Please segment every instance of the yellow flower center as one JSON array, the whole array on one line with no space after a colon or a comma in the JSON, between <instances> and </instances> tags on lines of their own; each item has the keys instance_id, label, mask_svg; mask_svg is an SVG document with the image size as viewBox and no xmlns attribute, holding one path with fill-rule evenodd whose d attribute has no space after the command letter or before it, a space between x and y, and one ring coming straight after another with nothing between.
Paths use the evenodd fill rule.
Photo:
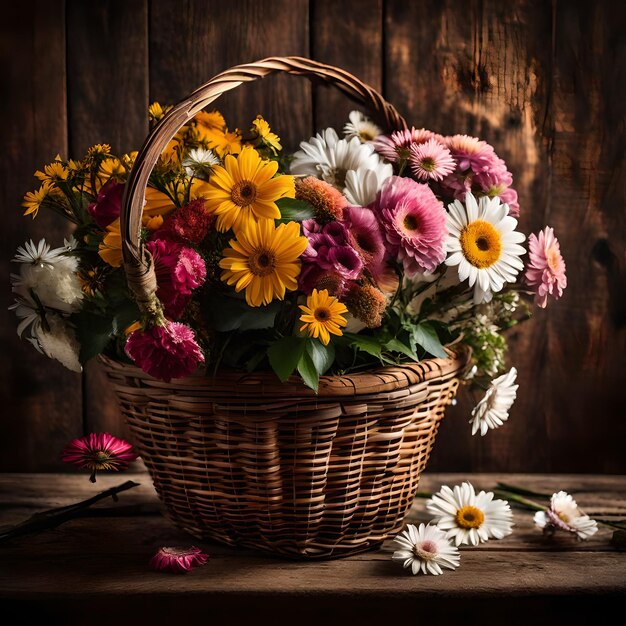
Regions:
<instances>
[{"instance_id":1,"label":"yellow flower center","mask_svg":"<svg viewBox=\"0 0 626 626\"><path fill-rule=\"evenodd\" d=\"M255 201L257 194L257 186L252 182L244 180L233 185L231 192L231 198L233 203L241 207L245 207L251 205Z\"/></svg>"},{"instance_id":2,"label":"yellow flower center","mask_svg":"<svg viewBox=\"0 0 626 626\"><path fill-rule=\"evenodd\" d=\"M465 529L479 528L484 521L484 515L482 511L476 507L467 505L457 510L455 520L458 526Z\"/></svg>"},{"instance_id":3,"label":"yellow flower center","mask_svg":"<svg viewBox=\"0 0 626 626\"><path fill-rule=\"evenodd\" d=\"M502 242L500 234L496 228L489 222L482 220L477 220L467 225L462 231L460 237L460 242L464 257L474 266L478 268L486 268L491 266L499 260L502 250Z\"/></svg>"},{"instance_id":4,"label":"yellow flower center","mask_svg":"<svg viewBox=\"0 0 626 626\"><path fill-rule=\"evenodd\" d=\"M569 524L570 520L569 516L567 516L564 512L560 512L559 511L558 516L564 523Z\"/></svg>"},{"instance_id":5,"label":"yellow flower center","mask_svg":"<svg viewBox=\"0 0 626 626\"><path fill-rule=\"evenodd\" d=\"M261 249L256 251L249 257L248 262L249 268L251 273L257 276L266 276L270 274L274 271L276 262L275 256L270 250Z\"/></svg>"},{"instance_id":6,"label":"yellow flower center","mask_svg":"<svg viewBox=\"0 0 626 626\"><path fill-rule=\"evenodd\" d=\"M376 137L371 130L363 129L359 131L359 136L362 141L371 141L375 139Z\"/></svg>"},{"instance_id":7,"label":"yellow flower center","mask_svg":"<svg viewBox=\"0 0 626 626\"><path fill-rule=\"evenodd\" d=\"M557 273L559 266L559 254L554 246L548 249L546 253L547 262L548 266L553 273Z\"/></svg>"},{"instance_id":8,"label":"yellow flower center","mask_svg":"<svg viewBox=\"0 0 626 626\"><path fill-rule=\"evenodd\" d=\"M330 319L332 315L330 309L326 307L317 307L314 311L314 316L316 320L320 322L324 322Z\"/></svg>"},{"instance_id":9,"label":"yellow flower center","mask_svg":"<svg viewBox=\"0 0 626 626\"><path fill-rule=\"evenodd\" d=\"M410 231L414 231L418 229L419 224L417 219L412 215L406 215L403 221L403 225L406 230Z\"/></svg>"},{"instance_id":10,"label":"yellow flower center","mask_svg":"<svg viewBox=\"0 0 626 626\"><path fill-rule=\"evenodd\" d=\"M434 159L431 157L425 157L425 158L421 160L420 165L422 169L428 172L430 172L434 171L436 167L436 163Z\"/></svg>"},{"instance_id":11,"label":"yellow flower center","mask_svg":"<svg viewBox=\"0 0 626 626\"><path fill-rule=\"evenodd\" d=\"M423 560L431 560L435 558L438 554L436 545L433 541L427 540L419 544L415 544L413 548L414 554L419 558Z\"/></svg>"}]
</instances>

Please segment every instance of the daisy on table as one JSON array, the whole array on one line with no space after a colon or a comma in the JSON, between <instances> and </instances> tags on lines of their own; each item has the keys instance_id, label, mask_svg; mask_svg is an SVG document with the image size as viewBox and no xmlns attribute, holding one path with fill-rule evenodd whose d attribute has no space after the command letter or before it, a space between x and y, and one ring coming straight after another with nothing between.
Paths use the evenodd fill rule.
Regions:
<instances>
[{"instance_id":1,"label":"daisy on table","mask_svg":"<svg viewBox=\"0 0 626 626\"><path fill-rule=\"evenodd\" d=\"M509 504L503 500L495 500L492 492L480 491L477 495L473 486L469 482L465 482L452 488L445 486L426 503L427 508L438 528L445 532L448 539L453 540L456 546L463 545L470 545L475 546L490 539L500 539L512 533L513 521L512 514Z\"/></svg>"},{"instance_id":2,"label":"daisy on table","mask_svg":"<svg viewBox=\"0 0 626 626\"><path fill-rule=\"evenodd\" d=\"M414 575L421 573L426 574L439 575L443 573L443 569L456 569L460 562L460 556L458 548L450 543L443 531L436 526L421 524L419 527L409 524L405 530L393 540L399 545L400 549L394 552L392 559L402 564L404 568L410 568Z\"/></svg>"},{"instance_id":3,"label":"daisy on table","mask_svg":"<svg viewBox=\"0 0 626 626\"><path fill-rule=\"evenodd\" d=\"M541 529L547 534L551 534L557 530L561 530L575 534L581 540L586 540L598 531L597 522L581 511L572 496L562 490L557 493L554 493L551 498L550 505L545 511L538 511L534 517L534 521L537 527Z\"/></svg>"}]
</instances>

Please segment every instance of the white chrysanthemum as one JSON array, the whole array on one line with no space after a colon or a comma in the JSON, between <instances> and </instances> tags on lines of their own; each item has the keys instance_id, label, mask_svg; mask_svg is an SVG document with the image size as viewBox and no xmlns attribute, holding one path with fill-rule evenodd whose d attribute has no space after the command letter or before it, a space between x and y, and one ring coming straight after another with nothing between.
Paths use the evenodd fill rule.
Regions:
<instances>
[{"instance_id":1,"label":"white chrysanthemum","mask_svg":"<svg viewBox=\"0 0 626 626\"><path fill-rule=\"evenodd\" d=\"M64 246L56 249L51 249L45 240L41 240L37 246L32 242L26 242L25 246L19 248L13 261L20 263L20 274L11 274L12 291L22 298L31 299L35 298L45 307L66 313L70 313L79 309L83 298L83 294L80 281L77 274L78 266L78 258L70 253L76 248L76 242L73 237L64 241Z\"/></svg>"},{"instance_id":2,"label":"white chrysanthemum","mask_svg":"<svg viewBox=\"0 0 626 626\"><path fill-rule=\"evenodd\" d=\"M80 345L76 336L74 329L66 323L60 316L50 315L46 317L48 324L48 329L41 328L37 338L42 351L49 357L57 360L68 369L77 372L82 372L82 367L79 360Z\"/></svg>"},{"instance_id":3,"label":"white chrysanthemum","mask_svg":"<svg viewBox=\"0 0 626 626\"><path fill-rule=\"evenodd\" d=\"M549 508L545 511L540 511L535 514L534 518L535 524L545 532L550 533L557 529L576 534L580 540L586 540L598 531L597 521L592 519L587 515L583 514L576 502L567 492L561 491L552 495Z\"/></svg>"},{"instance_id":4,"label":"white chrysanthemum","mask_svg":"<svg viewBox=\"0 0 626 626\"><path fill-rule=\"evenodd\" d=\"M393 540L400 546L400 550L394 552L392 559L402 564L405 569L410 567L413 574L420 573L438 575L443 573L442 568L449 569L456 569L460 562L460 556L458 548L450 543L444 532L435 526L422 524L418 527L409 524L405 530Z\"/></svg>"},{"instance_id":5,"label":"white chrysanthemum","mask_svg":"<svg viewBox=\"0 0 626 626\"><path fill-rule=\"evenodd\" d=\"M374 169L359 168L358 170L350 170L346 173L344 194L348 200L352 205L366 207L375 200L376 196L384 181L393 175L393 165L380 161Z\"/></svg>"},{"instance_id":6,"label":"white chrysanthemum","mask_svg":"<svg viewBox=\"0 0 626 626\"><path fill-rule=\"evenodd\" d=\"M349 115L349 122L346 123L344 127L344 134L347 139L358 138L362 143L366 143L375 139L382 134L382 130L360 111L354 110Z\"/></svg>"},{"instance_id":7,"label":"white chrysanthemum","mask_svg":"<svg viewBox=\"0 0 626 626\"><path fill-rule=\"evenodd\" d=\"M335 130L330 127L308 140L300 143L300 150L295 153L290 169L292 174L317 177L343 191L348 171L363 168L367 170L376 169L380 163L380 157L375 153L372 144L362 144L357 137L348 140L339 138Z\"/></svg>"},{"instance_id":8,"label":"white chrysanthemum","mask_svg":"<svg viewBox=\"0 0 626 626\"><path fill-rule=\"evenodd\" d=\"M492 381L484 396L478 403L472 411L472 418L469 420L472 425L472 436L479 430L483 437L489 429L494 429L500 427L509 417L508 413L516 398L516 392L519 386L515 383L517 372L516 368L512 367L508 373L500 376Z\"/></svg>"},{"instance_id":9,"label":"white chrysanthemum","mask_svg":"<svg viewBox=\"0 0 626 626\"><path fill-rule=\"evenodd\" d=\"M221 163L220 159L215 154L212 150L206 149L198 148L190 150L188 154L184 157L182 163L185 168L186 172L189 176L204 175L210 172L213 167Z\"/></svg>"},{"instance_id":10,"label":"white chrysanthemum","mask_svg":"<svg viewBox=\"0 0 626 626\"><path fill-rule=\"evenodd\" d=\"M469 287L474 286L474 303L489 302L493 293L501 290L506 282L513 282L524 266L520 258L525 252L524 248L520 245L526 237L516 230L517 220L508 215L508 205L501 203L498 197L493 198L483 197L478 201L469 191L466 195L465 205L457 200L448 206L448 214L447 221L448 235L446 243L448 257L444 262L449 266L458 266L458 273L461 281L469 280Z\"/></svg>"},{"instance_id":11,"label":"white chrysanthemum","mask_svg":"<svg viewBox=\"0 0 626 626\"><path fill-rule=\"evenodd\" d=\"M427 510L432 514L437 525L444 532L449 539L453 539L457 546L467 544L475 546L492 538L500 539L512 533L513 518L509 504L503 500L494 500L494 493L482 491L476 494L473 486L468 481L453 488L445 486L427 502Z\"/></svg>"}]
</instances>

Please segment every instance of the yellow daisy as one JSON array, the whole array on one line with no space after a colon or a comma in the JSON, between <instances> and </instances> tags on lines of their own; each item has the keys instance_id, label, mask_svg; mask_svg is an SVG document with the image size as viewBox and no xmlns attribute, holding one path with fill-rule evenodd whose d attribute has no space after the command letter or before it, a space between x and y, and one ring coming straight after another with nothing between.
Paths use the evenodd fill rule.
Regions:
<instances>
[{"instance_id":1,"label":"yellow daisy","mask_svg":"<svg viewBox=\"0 0 626 626\"><path fill-rule=\"evenodd\" d=\"M111 146L107 144L96 144L88 149L87 154L87 159L93 159L97 158L102 159L110 156L111 152Z\"/></svg>"},{"instance_id":2,"label":"yellow daisy","mask_svg":"<svg viewBox=\"0 0 626 626\"><path fill-rule=\"evenodd\" d=\"M241 133L237 130L231 132L227 129L223 130L219 128L207 128L197 124L196 130L199 134L199 140L216 153L220 158L224 158L227 154L237 154L241 152L242 148L242 140Z\"/></svg>"},{"instance_id":3,"label":"yellow daisy","mask_svg":"<svg viewBox=\"0 0 626 626\"><path fill-rule=\"evenodd\" d=\"M252 123L251 131L257 135L259 139L269 147L276 153L280 151L282 148L280 141L280 137L276 134L272 132L268 123L262 116L258 115Z\"/></svg>"},{"instance_id":4,"label":"yellow daisy","mask_svg":"<svg viewBox=\"0 0 626 626\"><path fill-rule=\"evenodd\" d=\"M164 116L172 107L170 106L163 106L158 102L154 101L148 108L149 118L151 122L157 122L161 120Z\"/></svg>"},{"instance_id":5,"label":"yellow daisy","mask_svg":"<svg viewBox=\"0 0 626 626\"><path fill-rule=\"evenodd\" d=\"M274 177L279 165L274 161L264 161L252 146L245 146L238 158L228 155L223 166L214 166L210 180L205 184L203 194L206 199L206 208L217 215L217 229L223 232L233 228L238 231L242 225L264 218L276 219L280 217L280 212L275 202L282 197L295 197L294 177L285 175Z\"/></svg>"},{"instance_id":6,"label":"yellow daisy","mask_svg":"<svg viewBox=\"0 0 626 626\"><path fill-rule=\"evenodd\" d=\"M306 306L300 304L300 308L303 312L299 319L303 324L300 329L301 332L306 330L311 337L318 338L324 345L328 345L330 338L330 333L339 336L343 334L340 327L346 326L347 322L343 315L348 312L346 306L338 301L335 297L329 295L327 290L320 290L314 289L312 293L308 296Z\"/></svg>"},{"instance_id":7,"label":"yellow daisy","mask_svg":"<svg viewBox=\"0 0 626 626\"><path fill-rule=\"evenodd\" d=\"M23 215L32 215L33 219L36 217L43 201L51 194L52 190L51 182L45 181L38 190L27 193L24 197L22 205L26 210Z\"/></svg>"},{"instance_id":8,"label":"yellow daisy","mask_svg":"<svg viewBox=\"0 0 626 626\"><path fill-rule=\"evenodd\" d=\"M223 270L221 279L229 285L234 285L237 292L245 290L247 304L254 307L271 303L275 298L283 300L286 290L295 291L298 285L296 279L301 269L300 257L308 245L308 239L300 234L300 225L294 221L275 227L273 221L265 219L258 222L252 221L238 233L236 239L230 241L230 247L224 251L224 255L219 264Z\"/></svg>"},{"instance_id":9,"label":"yellow daisy","mask_svg":"<svg viewBox=\"0 0 626 626\"><path fill-rule=\"evenodd\" d=\"M58 155L57 158L52 162L44 167L44 171L36 171L34 176L43 182L47 182L51 183L59 181L66 181L69 173L67 168L61 161Z\"/></svg>"},{"instance_id":10,"label":"yellow daisy","mask_svg":"<svg viewBox=\"0 0 626 626\"><path fill-rule=\"evenodd\" d=\"M213 129L224 130L226 127L226 122L222 114L218 111L215 110L210 112L202 111L198 112L194 117L194 119L197 123L197 125L207 129Z\"/></svg>"}]
</instances>

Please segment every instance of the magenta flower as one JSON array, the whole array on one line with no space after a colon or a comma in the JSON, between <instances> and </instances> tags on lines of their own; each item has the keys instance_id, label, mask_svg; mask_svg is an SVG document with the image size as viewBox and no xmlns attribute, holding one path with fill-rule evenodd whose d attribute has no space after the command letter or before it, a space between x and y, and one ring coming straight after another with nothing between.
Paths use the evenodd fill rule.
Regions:
<instances>
[{"instance_id":1,"label":"magenta flower","mask_svg":"<svg viewBox=\"0 0 626 626\"><path fill-rule=\"evenodd\" d=\"M91 470L90 481L96 483L96 472L104 470L118 471L127 469L129 462L134 461L137 457L132 445L124 440L115 437L107 433L92 433L86 436L71 440L64 449L61 457L64 462L72 463L82 468Z\"/></svg>"},{"instance_id":2,"label":"magenta flower","mask_svg":"<svg viewBox=\"0 0 626 626\"><path fill-rule=\"evenodd\" d=\"M125 186L111 179L101 188L96 198L96 201L88 205L87 209L89 213L100 228L104 229L119 217L121 208L121 204Z\"/></svg>"},{"instance_id":3,"label":"magenta flower","mask_svg":"<svg viewBox=\"0 0 626 626\"><path fill-rule=\"evenodd\" d=\"M410 148L415 144L420 144L437 137L434 132L424 129L418 129L413 128L395 131L390 136L382 135L375 139L373 143L375 150L389 161L393 163L400 161L406 161L410 155Z\"/></svg>"},{"instance_id":4,"label":"magenta flower","mask_svg":"<svg viewBox=\"0 0 626 626\"><path fill-rule=\"evenodd\" d=\"M559 243L551 227L547 226L537 235L531 234L528 239L529 249L529 260L525 274L526 283L535 292L535 302L540 308L545 308L547 304L548 294L558 300L562 295L564 290L567 286L566 267L560 251Z\"/></svg>"},{"instance_id":5,"label":"magenta flower","mask_svg":"<svg viewBox=\"0 0 626 626\"><path fill-rule=\"evenodd\" d=\"M204 362L204 356L195 338L193 330L184 324L167 320L165 326L156 325L144 331L138 330L130 334L126 341L125 350L127 355L144 371L155 378L167 382L172 379L185 377L193 372L199 364Z\"/></svg>"},{"instance_id":6,"label":"magenta flower","mask_svg":"<svg viewBox=\"0 0 626 626\"><path fill-rule=\"evenodd\" d=\"M410 155L409 160L412 172L418 180L428 181L429 180L440 180L445 176L453 172L456 166L455 160L452 157L450 151L435 139L430 139L422 144L413 144L410 148Z\"/></svg>"},{"instance_id":7,"label":"magenta flower","mask_svg":"<svg viewBox=\"0 0 626 626\"><path fill-rule=\"evenodd\" d=\"M150 567L157 571L183 574L188 572L194 568L205 564L208 560L209 556L197 547L193 546L189 548L171 547L163 547L159 549L149 562Z\"/></svg>"},{"instance_id":8,"label":"magenta flower","mask_svg":"<svg viewBox=\"0 0 626 626\"><path fill-rule=\"evenodd\" d=\"M196 251L173 241L165 239L155 239L147 243L146 247L152 255L158 284L157 296L163 305L166 315L173 318L179 318L189 301L193 290L202 285L206 278L206 266L204 261Z\"/></svg>"},{"instance_id":9,"label":"magenta flower","mask_svg":"<svg viewBox=\"0 0 626 626\"><path fill-rule=\"evenodd\" d=\"M407 274L413 276L421 272L433 272L446 256L444 242L447 235L446 220L446 212L442 204L427 185L418 183L410 179L395 176L385 181L372 207L379 216L383 224L387 240L392 254L402 263Z\"/></svg>"},{"instance_id":10,"label":"magenta flower","mask_svg":"<svg viewBox=\"0 0 626 626\"><path fill-rule=\"evenodd\" d=\"M161 239L173 239L185 243L190 243L199 244L206 236L213 225L216 218L214 214L207 212L204 199L200 198L191 202L177 210L163 225L158 231L157 236Z\"/></svg>"},{"instance_id":11,"label":"magenta flower","mask_svg":"<svg viewBox=\"0 0 626 626\"><path fill-rule=\"evenodd\" d=\"M380 223L372 209L360 207L349 207L344 210L344 221L347 227L348 242L361 257L367 269L374 278L378 278L384 273L384 264L386 251L384 239Z\"/></svg>"}]
</instances>

